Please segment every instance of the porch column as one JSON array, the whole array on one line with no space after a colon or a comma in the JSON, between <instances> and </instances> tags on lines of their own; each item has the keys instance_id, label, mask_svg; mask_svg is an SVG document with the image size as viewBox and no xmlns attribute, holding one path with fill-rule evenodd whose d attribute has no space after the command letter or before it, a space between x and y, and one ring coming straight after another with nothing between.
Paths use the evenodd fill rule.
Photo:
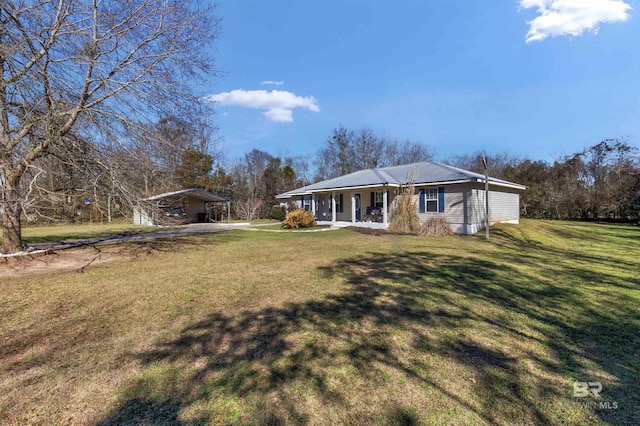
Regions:
<instances>
[{"instance_id":1,"label":"porch column","mask_svg":"<svg viewBox=\"0 0 640 426\"><path fill-rule=\"evenodd\" d=\"M353 192L351 192L351 222L354 223L356 222L356 212L355 197L355 193Z\"/></svg>"},{"instance_id":2,"label":"porch column","mask_svg":"<svg viewBox=\"0 0 640 426\"><path fill-rule=\"evenodd\" d=\"M383 223L386 227L388 223L388 190L385 189L383 192Z\"/></svg>"},{"instance_id":3,"label":"porch column","mask_svg":"<svg viewBox=\"0 0 640 426\"><path fill-rule=\"evenodd\" d=\"M332 222L335 223L336 221L336 207L335 192L332 192L331 195L331 206L332 218Z\"/></svg>"},{"instance_id":4,"label":"porch column","mask_svg":"<svg viewBox=\"0 0 640 426\"><path fill-rule=\"evenodd\" d=\"M315 196L313 193L311 196L311 206L312 212L314 215L315 217L316 213L316 201Z\"/></svg>"}]
</instances>

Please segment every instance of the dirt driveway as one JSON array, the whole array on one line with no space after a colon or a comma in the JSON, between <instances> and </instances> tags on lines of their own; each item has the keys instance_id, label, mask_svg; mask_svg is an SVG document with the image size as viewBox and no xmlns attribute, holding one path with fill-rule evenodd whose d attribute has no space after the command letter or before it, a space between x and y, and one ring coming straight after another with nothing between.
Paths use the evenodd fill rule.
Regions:
<instances>
[{"instance_id":1,"label":"dirt driveway","mask_svg":"<svg viewBox=\"0 0 640 426\"><path fill-rule=\"evenodd\" d=\"M226 224L213 223L209 224L193 224L171 230L140 234L90 238L48 242L30 244L30 247L38 251L22 256L4 258L4 262L0 261L0 282L5 278L30 277L42 274L69 271L76 271L81 273L90 265L120 258L128 258L132 259L148 256L155 252L167 249L176 243L170 240L175 237L204 234L250 227L250 223L236 223Z\"/></svg>"}]
</instances>

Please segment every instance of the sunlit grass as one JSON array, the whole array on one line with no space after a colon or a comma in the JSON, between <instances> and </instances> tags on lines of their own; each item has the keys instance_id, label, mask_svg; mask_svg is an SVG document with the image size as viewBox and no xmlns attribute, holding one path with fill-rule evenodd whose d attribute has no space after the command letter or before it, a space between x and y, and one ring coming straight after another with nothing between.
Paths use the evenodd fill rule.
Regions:
<instances>
[{"instance_id":1,"label":"sunlit grass","mask_svg":"<svg viewBox=\"0 0 640 426\"><path fill-rule=\"evenodd\" d=\"M95 223L73 224L49 225L28 226L22 227L22 235L24 243L32 243L73 239L99 237L120 234L129 234L145 232L154 232L160 229L156 227L137 225L121 222L114 222L112 223ZM0 229L0 243L2 233Z\"/></svg>"},{"instance_id":2,"label":"sunlit grass","mask_svg":"<svg viewBox=\"0 0 640 426\"><path fill-rule=\"evenodd\" d=\"M489 242L482 236L429 238L392 235L368 236L345 230L300 234L235 231L158 243L152 256L100 264L86 268L84 274L70 273L4 281L0 298L3 320L0 326L0 417L10 423L283 424L636 424L640 423L640 280L638 258L640 227L527 221L520 226L495 226ZM574 381L603 383L602 399L572 397ZM615 410L587 404L616 402Z\"/></svg>"},{"instance_id":3,"label":"sunlit grass","mask_svg":"<svg viewBox=\"0 0 640 426\"><path fill-rule=\"evenodd\" d=\"M315 225L307 228L291 229L285 228L281 222L277 223L272 223L272 224L256 226L255 228L261 230L283 230L285 231L296 232L314 230L326 229L330 227L330 225Z\"/></svg>"}]
</instances>

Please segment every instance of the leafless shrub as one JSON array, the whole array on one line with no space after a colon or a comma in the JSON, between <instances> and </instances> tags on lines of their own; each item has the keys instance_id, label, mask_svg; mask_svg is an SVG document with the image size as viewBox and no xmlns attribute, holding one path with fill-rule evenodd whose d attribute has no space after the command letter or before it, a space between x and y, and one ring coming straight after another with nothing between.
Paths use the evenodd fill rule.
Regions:
<instances>
[{"instance_id":1,"label":"leafless shrub","mask_svg":"<svg viewBox=\"0 0 640 426\"><path fill-rule=\"evenodd\" d=\"M445 218L439 216L430 218L420 226L418 233L419 235L432 237L439 236L445 236L454 235L454 234Z\"/></svg>"}]
</instances>

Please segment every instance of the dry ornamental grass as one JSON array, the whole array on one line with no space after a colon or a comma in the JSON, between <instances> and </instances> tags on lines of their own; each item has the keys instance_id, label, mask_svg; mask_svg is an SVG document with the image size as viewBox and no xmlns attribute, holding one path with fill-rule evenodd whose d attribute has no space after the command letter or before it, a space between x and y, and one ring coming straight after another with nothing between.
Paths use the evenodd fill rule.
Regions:
<instances>
[{"instance_id":1,"label":"dry ornamental grass","mask_svg":"<svg viewBox=\"0 0 640 426\"><path fill-rule=\"evenodd\" d=\"M418 234L422 236L438 237L443 236L448 236L455 235L445 218L439 217L429 218L425 223L423 223L420 227Z\"/></svg>"},{"instance_id":2,"label":"dry ornamental grass","mask_svg":"<svg viewBox=\"0 0 640 426\"><path fill-rule=\"evenodd\" d=\"M413 195L415 192L415 187L413 184L409 184L401 189L400 194L395 198L389 226L389 231L394 233L407 234L414 234L418 232L420 228L420 223L417 211L416 203L413 199ZM409 181L411 181L409 176Z\"/></svg>"}]
</instances>

